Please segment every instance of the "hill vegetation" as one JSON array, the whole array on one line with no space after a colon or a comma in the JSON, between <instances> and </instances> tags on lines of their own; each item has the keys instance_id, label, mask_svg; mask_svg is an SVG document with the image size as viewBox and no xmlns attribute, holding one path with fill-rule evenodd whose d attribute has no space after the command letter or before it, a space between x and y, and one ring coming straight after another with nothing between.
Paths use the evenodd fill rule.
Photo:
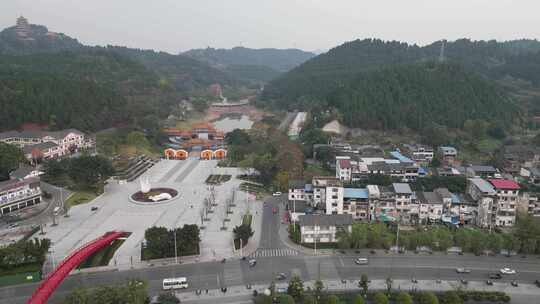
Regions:
<instances>
[{"instance_id":1,"label":"hill vegetation","mask_svg":"<svg viewBox=\"0 0 540 304\"><path fill-rule=\"evenodd\" d=\"M246 65L265 66L277 71L284 72L289 70L295 67L309 59L315 56L315 54L296 49L274 49L270 48L258 49L253 49L242 47L235 47L231 49L216 49L212 48L200 49L193 49L181 54L214 65L219 66Z\"/></svg>"},{"instance_id":2,"label":"hill vegetation","mask_svg":"<svg viewBox=\"0 0 540 304\"><path fill-rule=\"evenodd\" d=\"M374 39L368 39L348 42L314 58L272 81L266 86L262 98L263 102L282 108L337 108L342 116L338 118L351 127L393 129L404 127L420 130L433 123L453 128L462 128L465 121L479 119L492 123L508 125L521 119L520 112L511 100L513 96L527 112L535 113L535 99L530 96L530 90L540 90L539 74L540 68L540 42L533 40L520 40L507 42L459 40L452 42L444 42L443 64L439 63L442 45L441 41L422 47L394 41L385 41Z\"/></svg>"},{"instance_id":3,"label":"hill vegetation","mask_svg":"<svg viewBox=\"0 0 540 304\"><path fill-rule=\"evenodd\" d=\"M23 40L18 37L15 31L15 27L9 27L0 32L0 53L2 54L19 55L30 54L38 52L42 53L49 52L54 52L70 50L72 51L81 49L85 47L75 39L61 33L57 33L49 32L45 26L37 25L30 25L29 34L31 39Z\"/></svg>"}]
</instances>

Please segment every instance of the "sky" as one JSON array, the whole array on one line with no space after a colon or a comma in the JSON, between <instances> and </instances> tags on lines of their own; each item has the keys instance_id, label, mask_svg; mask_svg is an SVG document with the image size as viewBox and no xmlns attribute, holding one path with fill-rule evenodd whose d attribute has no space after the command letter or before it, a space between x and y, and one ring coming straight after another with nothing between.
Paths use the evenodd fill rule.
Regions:
<instances>
[{"instance_id":1,"label":"sky","mask_svg":"<svg viewBox=\"0 0 540 304\"><path fill-rule=\"evenodd\" d=\"M297 48L310 51L330 49L347 41L366 38L378 38L386 40L396 40L423 45L442 39L454 40L459 38L508 40L523 38L540 38L540 0L534 0L213 0L0 0L0 28L12 26L19 15L23 15L33 24L45 25L51 31L64 33L87 45L118 45L176 53L194 48L230 48L236 46L255 48Z\"/></svg>"}]
</instances>

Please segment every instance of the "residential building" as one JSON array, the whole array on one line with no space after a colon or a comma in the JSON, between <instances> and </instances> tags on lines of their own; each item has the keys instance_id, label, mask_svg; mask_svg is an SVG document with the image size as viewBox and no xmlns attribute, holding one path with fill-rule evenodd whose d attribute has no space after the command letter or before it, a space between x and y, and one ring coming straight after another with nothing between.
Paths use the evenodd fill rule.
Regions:
<instances>
[{"instance_id":1,"label":"residential building","mask_svg":"<svg viewBox=\"0 0 540 304\"><path fill-rule=\"evenodd\" d=\"M497 226L512 226L515 224L516 216L516 210L518 202L519 193L520 187L517 183L511 180L499 179L489 179L488 182L492 185L495 190L496 194L496 204L494 207L496 213L495 224Z\"/></svg>"},{"instance_id":2,"label":"residential building","mask_svg":"<svg viewBox=\"0 0 540 304\"><path fill-rule=\"evenodd\" d=\"M25 165L22 165L17 169L10 173L10 178L13 179L18 180L22 180L34 177L38 177L38 176L43 174L43 172L33 167Z\"/></svg>"},{"instance_id":3,"label":"residential building","mask_svg":"<svg viewBox=\"0 0 540 304\"><path fill-rule=\"evenodd\" d=\"M313 207L326 208L326 190L327 186L334 187L342 187L343 185L341 181L335 177L331 176L316 176L312 178L313 196Z\"/></svg>"},{"instance_id":4,"label":"residential building","mask_svg":"<svg viewBox=\"0 0 540 304\"><path fill-rule=\"evenodd\" d=\"M489 178L496 178L500 177L499 171L494 167L493 166L483 165L471 165L467 167L466 166L467 177L474 178L472 177Z\"/></svg>"},{"instance_id":5,"label":"residential building","mask_svg":"<svg viewBox=\"0 0 540 304\"><path fill-rule=\"evenodd\" d=\"M519 198L518 203L517 213L525 215L530 215L536 217L540 217L540 194L527 193L523 193Z\"/></svg>"},{"instance_id":6,"label":"residential building","mask_svg":"<svg viewBox=\"0 0 540 304\"><path fill-rule=\"evenodd\" d=\"M434 151L432 147L425 146L421 145L413 147L412 146L411 152L412 158L415 162L420 163L429 163L433 160L434 156Z\"/></svg>"},{"instance_id":7,"label":"residential building","mask_svg":"<svg viewBox=\"0 0 540 304\"><path fill-rule=\"evenodd\" d=\"M467 193L477 204L478 208L478 214L476 222L478 226L485 228L489 227L493 227L494 223L495 214L496 192L494 188L490 183L485 180L481 178L468 178Z\"/></svg>"},{"instance_id":8,"label":"residential building","mask_svg":"<svg viewBox=\"0 0 540 304\"><path fill-rule=\"evenodd\" d=\"M0 214L1 216L41 203L41 191L39 178L31 177L23 180L11 179L6 181L0 182Z\"/></svg>"},{"instance_id":9,"label":"residential building","mask_svg":"<svg viewBox=\"0 0 540 304\"><path fill-rule=\"evenodd\" d=\"M449 146L440 146L438 149L442 162L447 165L453 165L457 158L457 153L458 153L456 148Z\"/></svg>"},{"instance_id":10,"label":"residential building","mask_svg":"<svg viewBox=\"0 0 540 304\"><path fill-rule=\"evenodd\" d=\"M395 206L399 221L406 224L410 224L417 223L418 219L419 207L415 196L408 183L393 183L392 187L394 194Z\"/></svg>"},{"instance_id":11,"label":"residential building","mask_svg":"<svg viewBox=\"0 0 540 304\"><path fill-rule=\"evenodd\" d=\"M336 159L336 178L337 178L342 181L349 182L351 181L352 177L352 169L350 157L346 156L337 156Z\"/></svg>"},{"instance_id":12,"label":"residential building","mask_svg":"<svg viewBox=\"0 0 540 304\"><path fill-rule=\"evenodd\" d=\"M330 215L331 214L343 214L344 188L340 185L328 185L325 189L325 206L326 214Z\"/></svg>"},{"instance_id":13,"label":"residential building","mask_svg":"<svg viewBox=\"0 0 540 304\"><path fill-rule=\"evenodd\" d=\"M472 199L470 195L466 195L456 194L451 193L451 201L450 205L445 206L445 209L443 218L443 222L448 222L453 224L470 225L475 225L478 215L478 207L477 202Z\"/></svg>"},{"instance_id":14,"label":"residential building","mask_svg":"<svg viewBox=\"0 0 540 304\"><path fill-rule=\"evenodd\" d=\"M446 188L439 188L431 192L417 192L418 212L418 216L420 223L435 223L441 221L442 216L445 209L446 209L451 205L452 195Z\"/></svg>"},{"instance_id":15,"label":"residential building","mask_svg":"<svg viewBox=\"0 0 540 304\"><path fill-rule=\"evenodd\" d=\"M288 199L290 201L300 201L311 202L313 199L313 188L311 184L306 184L304 181L300 180L293 180L289 182Z\"/></svg>"},{"instance_id":16,"label":"residential building","mask_svg":"<svg viewBox=\"0 0 540 304\"><path fill-rule=\"evenodd\" d=\"M524 178L530 183L536 185L540 185L540 167L536 167L528 168L522 167L520 170L520 175Z\"/></svg>"},{"instance_id":17,"label":"residential building","mask_svg":"<svg viewBox=\"0 0 540 304\"><path fill-rule=\"evenodd\" d=\"M96 143L90 138L85 136L85 134L75 129L67 129L59 131L37 131L33 130L17 131L9 131L0 133L0 141L10 144L16 145L24 149L25 154L29 160L37 160L41 158L54 158L73 153L85 148L93 147Z\"/></svg>"},{"instance_id":18,"label":"residential building","mask_svg":"<svg viewBox=\"0 0 540 304\"><path fill-rule=\"evenodd\" d=\"M356 220L367 220L369 217L369 193L368 189L360 188L344 188L343 199L343 205L342 214L349 214Z\"/></svg>"},{"instance_id":19,"label":"residential building","mask_svg":"<svg viewBox=\"0 0 540 304\"><path fill-rule=\"evenodd\" d=\"M299 217L299 222L301 238L301 243L332 243L337 242L336 234L340 231L344 231L351 232L353 220L352 216L348 214L343 214L341 215L303 215Z\"/></svg>"}]
</instances>

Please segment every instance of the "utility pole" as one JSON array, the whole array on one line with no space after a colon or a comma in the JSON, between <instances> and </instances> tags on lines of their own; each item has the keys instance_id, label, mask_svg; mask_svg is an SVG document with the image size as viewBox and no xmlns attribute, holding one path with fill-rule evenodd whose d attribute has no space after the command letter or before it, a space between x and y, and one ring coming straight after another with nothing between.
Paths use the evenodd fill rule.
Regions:
<instances>
[{"instance_id":1,"label":"utility pole","mask_svg":"<svg viewBox=\"0 0 540 304\"><path fill-rule=\"evenodd\" d=\"M243 257L243 245L242 238L240 238L240 256Z\"/></svg>"}]
</instances>

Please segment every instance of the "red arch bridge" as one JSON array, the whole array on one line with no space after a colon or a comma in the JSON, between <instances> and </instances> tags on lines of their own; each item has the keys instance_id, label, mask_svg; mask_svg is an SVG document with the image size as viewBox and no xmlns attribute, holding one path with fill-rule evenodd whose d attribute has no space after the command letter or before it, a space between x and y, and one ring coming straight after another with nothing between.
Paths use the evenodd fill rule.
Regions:
<instances>
[{"instance_id":1,"label":"red arch bridge","mask_svg":"<svg viewBox=\"0 0 540 304\"><path fill-rule=\"evenodd\" d=\"M64 279L68 276L70 272L87 258L110 244L117 239L126 236L127 232L118 231L106 232L103 236L102 236L84 245L73 252L67 257L51 272L46 277L35 291L27 302L27 304L44 304Z\"/></svg>"}]
</instances>

